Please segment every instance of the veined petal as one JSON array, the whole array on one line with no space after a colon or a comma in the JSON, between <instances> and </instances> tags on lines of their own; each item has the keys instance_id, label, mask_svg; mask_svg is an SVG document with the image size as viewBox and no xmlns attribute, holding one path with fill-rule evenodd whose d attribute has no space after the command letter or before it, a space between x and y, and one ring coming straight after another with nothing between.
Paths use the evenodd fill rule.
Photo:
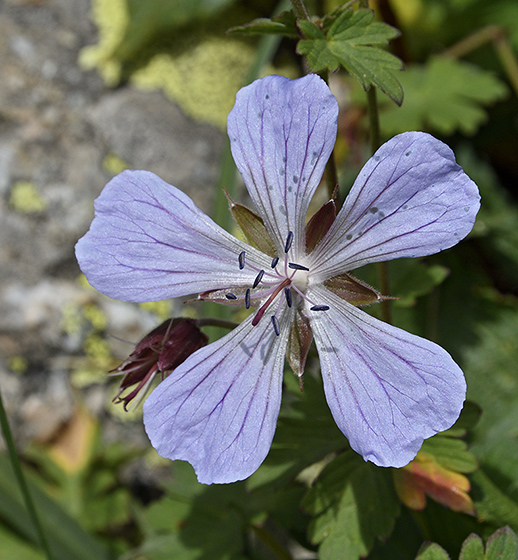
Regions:
<instances>
[{"instance_id":1,"label":"veined petal","mask_svg":"<svg viewBox=\"0 0 518 560\"><path fill-rule=\"evenodd\" d=\"M368 460L380 466L402 467L414 458L425 439L450 427L459 416L466 395L466 385L462 371L445 350L431 342L379 321L322 287L315 287L307 292L308 297L331 308L325 312L308 312L319 355L326 398L336 423L348 439L352 448Z\"/></svg>"},{"instance_id":2,"label":"veined petal","mask_svg":"<svg viewBox=\"0 0 518 560\"><path fill-rule=\"evenodd\" d=\"M150 172L142 171L125 171L110 181L95 202L96 213L89 232L76 244L76 255L80 266L91 285L108 296L125 301L145 302L161 300L214 289L251 284L259 269L270 266L271 259L248 245L238 240L221 228L199 209L188 196ZM248 266L240 270L238 259L242 251L246 251L246 262L255 266L255 270Z\"/></svg>"},{"instance_id":3,"label":"veined petal","mask_svg":"<svg viewBox=\"0 0 518 560\"><path fill-rule=\"evenodd\" d=\"M288 336L293 318L293 311L287 308L279 318L280 336L276 335L269 317L264 317L255 327L251 325L252 315L226 336L193 354L153 391L144 404L144 421L146 430L152 444L164 458L185 460L192 464L201 483L229 483L246 478L258 468L268 453L273 437L280 406L284 358Z\"/></svg>"},{"instance_id":4,"label":"veined petal","mask_svg":"<svg viewBox=\"0 0 518 560\"><path fill-rule=\"evenodd\" d=\"M311 255L311 269L316 278L323 280L344 272L350 271L368 263L407 257L417 257L432 254L453 246L471 231L480 205L480 198L477 186L456 163L454 155L448 146L426 133L418 132L409 132L398 135L383 145L366 164L357 178L345 203L327 234Z\"/></svg>"},{"instance_id":5,"label":"veined petal","mask_svg":"<svg viewBox=\"0 0 518 560\"><path fill-rule=\"evenodd\" d=\"M234 159L253 201L280 253L282 253L289 230L294 233L293 249L295 254L304 254L304 223L310 200L320 181L326 164L336 140L338 106L336 100L323 80L316 75L308 75L297 80L291 80L278 76L267 76L240 90L236 97L236 103L228 118L228 132Z\"/></svg>"}]
</instances>

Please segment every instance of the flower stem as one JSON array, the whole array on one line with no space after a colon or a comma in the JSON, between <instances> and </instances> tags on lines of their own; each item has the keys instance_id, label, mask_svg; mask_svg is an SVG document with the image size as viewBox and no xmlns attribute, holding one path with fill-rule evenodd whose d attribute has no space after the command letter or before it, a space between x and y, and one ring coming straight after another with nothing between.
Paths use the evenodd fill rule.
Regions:
<instances>
[{"instance_id":1,"label":"flower stem","mask_svg":"<svg viewBox=\"0 0 518 560\"><path fill-rule=\"evenodd\" d=\"M25 478L21 467L21 463L15 447L7 416L4 408L2 396L0 391L0 423L4 439L6 443L13 470L18 482L19 487L27 510L35 529L39 539L41 548L48 560L52 560L52 556L47 539L40 521Z\"/></svg>"},{"instance_id":2,"label":"flower stem","mask_svg":"<svg viewBox=\"0 0 518 560\"><path fill-rule=\"evenodd\" d=\"M291 0L292 8L297 20L309 20L310 18L309 14L303 2L303 0Z\"/></svg>"}]
</instances>

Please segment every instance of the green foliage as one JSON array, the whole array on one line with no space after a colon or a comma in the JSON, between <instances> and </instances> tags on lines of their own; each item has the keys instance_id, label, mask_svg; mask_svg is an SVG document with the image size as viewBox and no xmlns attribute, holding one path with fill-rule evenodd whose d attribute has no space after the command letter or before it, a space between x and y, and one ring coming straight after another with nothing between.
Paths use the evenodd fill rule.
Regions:
<instances>
[{"instance_id":1,"label":"green foliage","mask_svg":"<svg viewBox=\"0 0 518 560\"><path fill-rule=\"evenodd\" d=\"M309 535L312 542L320 544L319 557L323 560L333 560L337 558L346 558L352 560L365 556L371 549L376 538L385 538L390 534L399 511L399 502L394 491L389 470L377 468L350 451L338 455L324 470L303 501L303 508L314 516L309 528Z\"/></svg>"},{"instance_id":2,"label":"green foliage","mask_svg":"<svg viewBox=\"0 0 518 560\"><path fill-rule=\"evenodd\" d=\"M298 43L297 49L299 53L307 56L308 63L313 72L320 72L326 70L335 71L342 65L347 71L358 79L366 91L372 86L378 87L392 99L396 104L401 105L403 98L403 88L393 72L402 68L402 63L398 58L381 48L400 33L397 30L381 22L373 22L374 14L371 10L361 9L356 11L340 8L325 20L323 29L311 21L298 21L299 26L305 38Z\"/></svg>"},{"instance_id":3,"label":"green foliage","mask_svg":"<svg viewBox=\"0 0 518 560\"><path fill-rule=\"evenodd\" d=\"M285 483L297 475L306 468L325 459L328 454L348 448L348 442L338 428L332 417L324 397L321 380L311 375L304 375L304 392L300 392L295 376L289 372L285 377L287 383L292 389L294 396L285 395L285 401L292 401L292 405L283 405L277 425L277 429L269 455L259 470L251 476L248 482L249 488L253 489L263 485L271 483L277 486Z\"/></svg>"},{"instance_id":4,"label":"green foliage","mask_svg":"<svg viewBox=\"0 0 518 560\"><path fill-rule=\"evenodd\" d=\"M29 489L34 500L37 511L44 513L40 518L52 552L56 560L90 560L94 558L100 560L109 560L112 556L108 549L96 539L84 531L77 522L60 508L55 501L51 499L34 484L29 484ZM17 533L32 543L38 542L31 520L26 511L9 461L4 455L0 454L0 518ZM32 560L28 549L24 547L23 553L27 552L28 559ZM0 547L0 559L5 552L4 548ZM16 543L11 539L11 546L16 547ZM16 555L10 558L18 558Z\"/></svg>"},{"instance_id":5,"label":"green foliage","mask_svg":"<svg viewBox=\"0 0 518 560\"><path fill-rule=\"evenodd\" d=\"M450 558L446 551L436 543L426 543L421 549L415 560L450 560Z\"/></svg>"},{"instance_id":6,"label":"green foliage","mask_svg":"<svg viewBox=\"0 0 518 560\"><path fill-rule=\"evenodd\" d=\"M115 57L121 60L129 60L134 57L154 39L166 33L170 33L185 26L195 24L213 17L235 2L235 0L147 0L143 2L139 0L127 0L129 22L121 41L114 53Z\"/></svg>"},{"instance_id":7,"label":"green foliage","mask_svg":"<svg viewBox=\"0 0 518 560\"><path fill-rule=\"evenodd\" d=\"M259 18L254 20L248 24L234 27L229 30L229 33L234 34L253 35L258 34L262 35L267 34L281 35L281 36L298 39L299 38L299 34L297 30L296 20L292 11L286 11L276 17L269 18Z\"/></svg>"},{"instance_id":8,"label":"green foliage","mask_svg":"<svg viewBox=\"0 0 518 560\"><path fill-rule=\"evenodd\" d=\"M478 535L472 534L464 541L459 558L459 560L516 560L518 557L518 537L509 527L505 527L495 532L488 540L485 551L483 541ZM451 558L444 549L435 543L427 543L422 548L417 555L416 560L448 560Z\"/></svg>"},{"instance_id":9,"label":"green foliage","mask_svg":"<svg viewBox=\"0 0 518 560\"><path fill-rule=\"evenodd\" d=\"M381 118L382 131L388 136L410 130L425 130L436 131L442 134L451 134L458 131L471 136L487 119L487 111L483 108L505 98L508 93L507 86L491 72L469 63L445 57L436 56L428 60L426 64L409 64L400 76L400 80L405 93L405 102L399 109L389 105Z\"/></svg>"}]
</instances>

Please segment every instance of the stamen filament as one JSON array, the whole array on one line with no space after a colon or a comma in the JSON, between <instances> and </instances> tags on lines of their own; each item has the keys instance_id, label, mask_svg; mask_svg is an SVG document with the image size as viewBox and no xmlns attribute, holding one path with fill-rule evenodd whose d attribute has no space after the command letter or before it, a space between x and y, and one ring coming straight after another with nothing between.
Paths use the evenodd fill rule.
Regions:
<instances>
[{"instance_id":1,"label":"stamen filament","mask_svg":"<svg viewBox=\"0 0 518 560\"><path fill-rule=\"evenodd\" d=\"M252 321L252 325L255 326L257 325L264 314L266 310L278 294L286 287L290 285L291 281L290 279L286 278L282 283L278 285L276 289L273 291L264 304L260 307Z\"/></svg>"}]
</instances>

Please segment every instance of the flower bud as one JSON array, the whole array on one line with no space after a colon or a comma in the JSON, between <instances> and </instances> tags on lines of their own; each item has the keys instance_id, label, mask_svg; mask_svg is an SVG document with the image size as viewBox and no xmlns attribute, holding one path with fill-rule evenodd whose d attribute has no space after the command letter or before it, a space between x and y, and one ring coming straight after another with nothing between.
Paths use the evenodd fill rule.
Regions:
<instances>
[{"instance_id":1,"label":"flower bud","mask_svg":"<svg viewBox=\"0 0 518 560\"><path fill-rule=\"evenodd\" d=\"M174 318L165 321L149 333L136 345L135 349L125 361L115 369L110 371L113 375L123 375L119 391L113 401L118 404L122 402L126 411L128 405L138 394L142 393L139 402L145 397L155 376L159 373L162 380L166 377L192 354L208 343L208 337L201 332L195 319L181 318ZM137 385L134 389L125 395L121 396L124 391L133 385Z\"/></svg>"}]
</instances>

